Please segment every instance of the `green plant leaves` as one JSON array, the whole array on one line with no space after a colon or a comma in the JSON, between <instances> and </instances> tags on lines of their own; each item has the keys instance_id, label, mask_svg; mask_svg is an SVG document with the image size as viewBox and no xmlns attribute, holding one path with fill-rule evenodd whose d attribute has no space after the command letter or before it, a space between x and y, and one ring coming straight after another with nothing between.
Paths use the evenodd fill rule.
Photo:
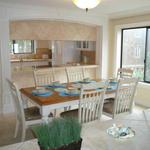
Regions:
<instances>
[{"instance_id":1,"label":"green plant leaves","mask_svg":"<svg viewBox=\"0 0 150 150\"><path fill-rule=\"evenodd\" d=\"M50 149L48 148L55 149L64 145L67 145L71 143L79 140L80 138L81 129L81 125L78 121L77 119L73 118L55 118L57 119L53 119L53 121L48 124L44 124L32 127L32 129L38 139L40 145L46 150Z\"/></svg>"}]
</instances>

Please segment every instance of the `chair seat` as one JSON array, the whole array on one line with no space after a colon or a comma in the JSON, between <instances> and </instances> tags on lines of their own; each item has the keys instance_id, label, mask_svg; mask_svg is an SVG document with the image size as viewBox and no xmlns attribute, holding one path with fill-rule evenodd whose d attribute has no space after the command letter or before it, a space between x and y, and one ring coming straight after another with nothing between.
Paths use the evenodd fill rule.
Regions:
<instances>
[{"instance_id":1,"label":"chair seat","mask_svg":"<svg viewBox=\"0 0 150 150\"><path fill-rule=\"evenodd\" d=\"M104 104L107 103L111 103L109 102L114 101L114 98L108 98L104 100Z\"/></svg>"},{"instance_id":2,"label":"chair seat","mask_svg":"<svg viewBox=\"0 0 150 150\"><path fill-rule=\"evenodd\" d=\"M114 99L109 99L108 101L108 98L106 103L104 103L103 108L103 112L105 112L111 114L113 113L114 101Z\"/></svg>"},{"instance_id":3,"label":"chair seat","mask_svg":"<svg viewBox=\"0 0 150 150\"><path fill-rule=\"evenodd\" d=\"M25 116L25 120L28 121L41 119L42 117L40 113L40 111L38 107L32 107L24 109Z\"/></svg>"},{"instance_id":4,"label":"chair seat","mask_svg":"<svg viewBox=\"0 0 150 150\"><path fill-rule=\"evenodd\" d=\"M78 118L78 109L73 109L75 110L66 111L61 113L60 116L63 117L71 117Z\"/></svg>"},{"instance_id":5,"label":"chair seat","mask_svg":"<svg viewBox=\"0 0 150 150\"><path fill-rule=\"evenodd\" d=\"M110 113L108 114L113 114L114 103L114 99L110 98L112 99L109 99L109 102L108 100L105 104L104 102L103 108L103 112ZM125 108L127 109L123 109L123 112L128 112L129 110L129 108ZM121 110L119 111L118 112L118 113L122 113L122 110Z\"/></svg>"}]
</instances>

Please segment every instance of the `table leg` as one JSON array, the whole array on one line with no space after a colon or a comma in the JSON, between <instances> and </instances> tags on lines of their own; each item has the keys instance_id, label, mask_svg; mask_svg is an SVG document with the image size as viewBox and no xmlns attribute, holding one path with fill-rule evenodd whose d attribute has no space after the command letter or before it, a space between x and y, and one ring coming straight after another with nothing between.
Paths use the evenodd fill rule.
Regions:
<instances>
[{"instance_id":1,"label":"table leg","mask_svg":"<svg viewBox=\"0 0 150 150\"><path fill-rule=\"evenodd\" d=\"M48 123L52 121L53 117L54 116L50 114L50 109L48 107L44 106L41 108L42 119L44 123Z\"/></svg>"},{"instance_id":2,"label":"table leg","mask_svg":"<svg viewBox=\"0 0 150 150\"><path fill-rule=\"evenodd\" d=\"M143 113L146 125L148 126L149 129L150 127L150 126L146 113L150 113L150 109L146 110L143 110Z\"/></svg>"}]
</instances>

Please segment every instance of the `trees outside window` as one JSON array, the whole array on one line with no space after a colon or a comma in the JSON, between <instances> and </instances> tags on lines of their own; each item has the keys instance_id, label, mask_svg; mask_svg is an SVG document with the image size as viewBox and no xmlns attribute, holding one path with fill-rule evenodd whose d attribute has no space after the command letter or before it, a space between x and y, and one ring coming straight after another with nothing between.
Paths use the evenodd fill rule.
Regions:
<instances>
[{"instance_id":1,"label":"trees outside window","mask_svg":"<svg viewBox=\"0 0 150 150\"><path fill-rule=\"evenodd\" d=\"M130 68L132 68L134 71L134 76L140 78L140 81L150 82L150 29L147 27L143 27L139 28L134 28L126 29L122 29L122 41L121 45L122 49L121 54L121 67Z\"/></svg>"}]
</instances>

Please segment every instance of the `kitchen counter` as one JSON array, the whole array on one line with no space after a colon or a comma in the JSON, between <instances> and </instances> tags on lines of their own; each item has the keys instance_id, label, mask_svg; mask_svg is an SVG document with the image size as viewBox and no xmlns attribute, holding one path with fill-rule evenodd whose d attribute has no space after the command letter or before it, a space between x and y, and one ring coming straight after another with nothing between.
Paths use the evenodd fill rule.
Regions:
<instances>
[{"instance_id":1,"label":"kitchen counter","mask_svg":"<svg viewBox=\"0 0 150 150\"><path fill-rule=\"evenodd\" d=\"M13 71L15 69L19 70L23 70L24 67L38 67L41 66L39 67L46 66L51 66L50 62L51 64L51 59L11 59L11 66Z\"/></svg>"},{"instance_id":2,"label":"kitchen counter","mask_svg":"<svg viewBox=\"0 0 150 150\"><path fill-rule=\"evenodd\" d=\"M12 64L13 63L24 62L33 62L42 61L46 61L51 62L51 59L12 59L10 60Z\"/></svg>"}]
</instances>

